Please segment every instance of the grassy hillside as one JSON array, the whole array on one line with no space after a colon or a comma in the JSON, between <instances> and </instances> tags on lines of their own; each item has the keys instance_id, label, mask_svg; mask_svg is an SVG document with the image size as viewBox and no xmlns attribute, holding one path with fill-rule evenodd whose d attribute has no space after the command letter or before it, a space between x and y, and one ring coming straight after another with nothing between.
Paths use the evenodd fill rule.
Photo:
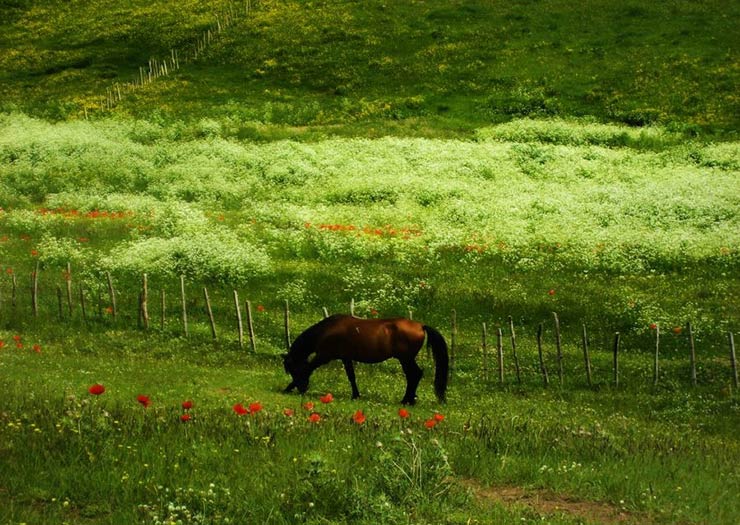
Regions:
<instances>
[{"instance_id":1,"label":"grassy hillside","mask_svg":"<svg viewBox=\"0 0 740 525\"><path fill-rule=\"evenodd\" d=\"M248 16L243 14L196 59L173 74L127 96L112 113L150 118L211 118L230 121L237 136L267 138L310 133L391 134L467 136L477 127L521 117L594 115L598 120L640 125L660 123L686 133L732 134L738 127L738 42L734 37L740 6L717 0L637 3L589 0L576 4L562 0L507 2L433 0L428 2L264 1ZM132 80L151 57L168 58L173 47L186 56L200 34L231 9L241 13L245 2L96 2L60 2L5 1L0 36L0 97L4 106L54 118L79 117L95 107L110 86Z\"/></svg>"}]
</instances>

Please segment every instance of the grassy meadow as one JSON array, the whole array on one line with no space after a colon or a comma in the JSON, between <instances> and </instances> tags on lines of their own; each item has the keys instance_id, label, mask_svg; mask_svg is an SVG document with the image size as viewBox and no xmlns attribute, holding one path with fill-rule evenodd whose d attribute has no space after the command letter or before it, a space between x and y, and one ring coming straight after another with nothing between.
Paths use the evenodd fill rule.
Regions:
<instances>
[{"instance_id":1,"label":"grassy meadow","mask_svg":"<svg viewBox=\"0 0 740 525\"><path fill-rule=\"evenodd\" d=\"M619 3L591 0L578 7L558 0L515 2L342 2L338 1L80 2L0 0L0 342L0 524L239 524L738 523L740 413L727 341L740 322L740 147L737 140L737 5L717 2ZM353 312L362 317L408 316L438 328L455 347L447 404L438 404L431 389L433 362L423 350L418 404L400 413L404 379L397 362L356 367L361 398L353 401L341 364L318 369L305 396L281 393L288 381L279 355L285 350L284 306L288 301L292 338L329 312ZM171 57L177 49L182 66L101 106L107 92L134 79L149 60ZM237 343L234 290L246 321L245 300L251 304L257 351ZM148 328L138 313L143 274L148 283ZM593 377L587 380L582 347L583 328L587 329ZM543 382L536 335L540 325L549 384ZM189 334L183 334L180 276L184 277ZM618 386L614 379L612 348L616 332L620 335ZM499 378L496 349L499 328L504 357L503 382ZM217 331L211 334L203 291L207 287ZM563 360L557 359L554 311L560 320ZM209 29L213 38L193 58L189 53ZM657 328L660 332L658 382L653 381ZM690 340L696 348L696 386L690 368ZM38 294L37 315L31 306L34 281ZM510 336L516 329L517 373Z\"/></svg>"}]
</instances>

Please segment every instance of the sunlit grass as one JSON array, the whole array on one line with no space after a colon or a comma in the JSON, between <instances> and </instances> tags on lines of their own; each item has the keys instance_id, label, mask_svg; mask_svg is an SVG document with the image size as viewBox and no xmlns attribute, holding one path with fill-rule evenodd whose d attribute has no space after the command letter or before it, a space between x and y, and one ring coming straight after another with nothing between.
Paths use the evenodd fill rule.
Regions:
<instances>
[{"instance_id":1,"label":"sunlit grass","mask_svg":"<svg viewBox=\"0 0 740 525\"><path fill-rule=\"evenodd\" d=\"M447 406L436 404L428 378L421 383L419 405L408 408L409 418L399 417L400 369L395 365L358 367L358 381L363 397L353 402L341 366L329 366L318 370L305 397L280 393L287 380L274 346L267 344L257 356L237 351L234 344L213 346L202 338L176 339L127 331L63 337L49 332L23 331L20 342L39 341L41 352L7 346L0 351L3 399L0 421L3 454L4 519L37 523L81 517L93 522L160 521L177 514L184 523L256 521L287 524L304 519L386 523L438 521L443 514L453 521L539 519L542 514L553 523L570 523L582 518L481 502L464 480L475 479L482 486L518 486L564 494L585 501L604 502L630 515L633 522L701 522L709 512L716 523L731 523L737 518L732 503L720 495L739 481L733 458L738 403L715 383L692 389L683 371L687 360L666 357L660 389L651 388L649 356L624 355L621 388L612 388L608 353L594 352L594 389L588 388L577 364L578 350L567 345L565 387L558 386L551 345L547 348L552 383L542 387L531 339L520 339L523 385L517 386L508 356L505 386L500 386L494 376L483 382L479 355L458 355ZM258 403L261 409L253 414L237 415L233 405ZM95 397L87 391L95 382L104 385L105 392ZM459 334L463 346L473 347L472 334ZM431 430L424 424L436 414L444 416ZM360 425L351 418L359 409L367 418ZM152 401L146 409L136 398L142 393ZM330 403L320 402L326 392L334 393ZM4 332L3 340L13 341L11 332Z\"/></svg>"}]
</instances>

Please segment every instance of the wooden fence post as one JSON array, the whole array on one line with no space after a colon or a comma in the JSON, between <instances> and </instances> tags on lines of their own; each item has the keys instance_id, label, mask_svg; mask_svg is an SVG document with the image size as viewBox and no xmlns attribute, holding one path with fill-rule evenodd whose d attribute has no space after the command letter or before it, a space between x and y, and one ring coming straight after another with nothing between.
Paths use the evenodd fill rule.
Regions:
<instances>
[{"instance_id":1,"label":"wooden fence post","mask_svg":"<svg viewBox=\"0 0 740 525\"><path fill-rule=\"evenodd\" d=\"M290 329L290 318L289 301L286 299L284 302L284 334L286 351L290 351L291 344ZM351 307L353 310L354 306L354 300L352 300Z\"/></svg>"},{"instance_id":2,"label":"wooden fence post","mask_svg":"<svg viewBox=\"0 0 740 525\"><path fill-rule=\"evenodd\" d=\"M582 342L584 358L586 372L588 385L592 387L592 379L591 362L589 353L587 332L585 322L582 326Z\"/></svg>"},{"instance_id":3,"label":"wooden fence post","mask_svg":"<svg viewBox=\"0 0 740 525\"><path fill-rule=\"evenodd\" d=\"M499 383L502 384L504 383L504 367L503 344L502 340L503 338L502 329L499 327L497 330L497 347L498 367Z\"/></svg>"},{"instance_id":4,"label":"wooden fence post","mask_svg":"<svg viewBox=\"0 0 740 525\"><path fill-rule=\"evenodd\" d=\"M11 298L11 304L14 309L17 305L16 296L17 298L17 279L15 273L12 273L11 276L12 287Z\"/></svg>"},{"instance_id":5,"label":"wooden fence post","mask_svg":"<svg viewBox=\"0 0 740 525\"><path fill-rule=\"evenodd\" d=\"M734 337L732 332L728 332L728 336L730 349L730 357L733 376L734 385L737 390L738 387L738 372L737 367L735 350Z\"/></svg>"},{"instance_id":6,"label":"wooden fence post","mask_svg":"<svg viewBox=\"0 0 740 525\"><path fill-rule=\"evenodd\" d=\"M181 302L181 316L185 338L189 336L186 299L185 288L184 275L181 275L180 278Z\"/></svg>"},{"instance_id":7,"label":"wooden fence post","mask_svg":"<svg viewBox=\"0 0 740 525\"><path fill-rule=\"evenodd\" d=\"M252 353L256 353L256 345L251 305L250 301L246 301L246 307L247 319L248 331L250 342L251 349Z\"/></svg>"},{"instance_id":8,"label":"wooden fence post","mask_svg":"<svg viewBox=\"0 0 740 525\"><path fill-rule=\"evenodd\" d=\"M238 337L238 341L240 349L243 349L244 345L243 334L243 329L242 318L237 290L233 290L234 301L235 305L236 313L237 325Z\"/></svg>"},{"instance_id":9,"label":"wooden fence post","mask_svg":"<svg viewBox=\"0 0 740 525\"><path fill-rule=\"evenodd\" d=\"M613 382L615 387L619 387L619 366L618 357L620 341L620 333L615 331L615 335L613 349Z\"/></svg>"},{"instance_id":10,"label":"wooden fence post","mask_svg":"<svg viewBox=\"0 0 740 525\"><path fill-rule=\"evenodd\" d=\"M546 366L545 365L542 346L542 339L543 325L541 322L538 326L536 340L537 338L537 343L539 359L540 369L543 376L543 381L545 386L549 386L549 378Z\"/></svg>"},{"instance_id":11,"label":"wooden fence post","mask_svg":"<svg viewBox=\"0 0 740 525\"><path fill-rule=\"evenodd\" d=\"M512 355L514 360L515 366L516 375L518 384L521 384L520 366L518 356L516 349L516 339L514 325L513 320L511 316L508 317L510 332L510 338L512 350Z\"/></svg>"},{"instance_id":12,"label":"wooden fence post","mask_svg":"<svg viewBox=\"0 0 740 525\"><path fill-rule=\"evenodd\" d=\"M141 310L143 322L144 329L147 330L149 329L148 299L148 280L147 275L145 272L142 279L141 306Z\"/></svg>"},{"instance_id":13,"label":"wooden fence post","mask_svg":"<svg viewBox=\"0 0 740 525\"><path fill-rule=\"evenodd\" d=\"M35 269L32 276L32 301L33 313L34 317L38 317L38 279L39 267L40 265L38 259L35 265Z\"/></svg>"},{"instance_id":14,"label":"wooden fence post","mask_svg":"<svg viewBox=\"0 0 740 525\"><path fill-rule=\"evenodd\" d=\"M68 312L71 319L73 313L72 298L72 282L71 263L68 261L67 265L65 277L66 285L67 298Z\"/></svg>"},{"instance_id":15,"label":"wooden fence post","mask_svg":"<svg viewBox=\"0 0 740 525\"><path fill-rule=\"evenodd\" d=\"M482 339L481 343L482 357L482 370L483 380L487 382L488 378L487 345L487 327L485 322L482 322L482 331L481 335Z\"/></svg>"},{"instance_id":16,"label":"wooden fence post","mask_svg":"<svg viewBox=\"0 0 740 525\"><path fill-rule=\"evenodd\" d=\"M655 350L654 354L653 375L653 385L657 387L659 380L659 359L660 337L660 328L658 323L655 323Z\"/></svg>"},{"instance_id":17,"label":"wooden fence post","mask_svg":"<svg viewBox=\"0 0 740 525\"><path fill-rule=\"evenodd\" d=\"M109 272L106 272L109 295L111 303L112 311L112 316L115 321L117 314L116 299L111 276Z\"/></svg>"},{"instance_id":18,"label":"wooden fence post","mask_svg":"<svg viewBox=\"0 0 740 525\"><path fill-rule=\"evenodd\" d=\"M558 369L558 374L559 382L562 387L563 384L563 358L561 345L561 341L560 326L559 319L557 313L553 312L552 313L554 320L555 335L557 355Z\"/></svg>"},{"instance_id":19,"label":"wooden fence post","mask_svg":"<svg viewBox=\"0 0 740 525\"><path fill-rule=\"evenodd\" d=\"M82 313L83 321L87 324L88 319L87 318L86 306L85 301L84 291L84 287L82 283L81 282L79 286L80 298L81 311Z\"/></svg>"},{"instance_id":20,"label":"wooden fence post","mask_svg":"<svg viewBox=\"0 0 740 525\"><path fill-rule=\"evenodd\" d=\"M696 358L695 347L693 331L692 325L689 320L687 323L687 330L690 349L690 359L691 375L692 387L697 385Z\"/></svg>"},{"instance_id":21,"label":"wooden fence post","mask_svg":"<svg viewBox=\"0 0 740 525\"><path fill-rule=\"evenodd\" d=\"M205 286L203 289L206 306L207 313L209 318L211 331L213 339L216 340L217 338L215 322L213 315L208 293Z\"/></svg>"}]
</instances>

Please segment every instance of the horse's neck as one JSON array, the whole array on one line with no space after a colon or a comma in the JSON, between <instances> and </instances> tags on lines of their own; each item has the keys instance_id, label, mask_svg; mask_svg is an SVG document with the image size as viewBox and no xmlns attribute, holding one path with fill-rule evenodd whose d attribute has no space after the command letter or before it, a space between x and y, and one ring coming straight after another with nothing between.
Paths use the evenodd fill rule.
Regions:
<instances>
[{"instance_id":1,"label":"horse's neck","mask_svg":"<svg viewBox=\"0 0 740 525\"><path fill-rule=\"evenodd\" d=\"M308 338L304 336L300 336L293 344L289 353L292 357L298 360L307 360L314 350L314 346Z\"/></svg>"},{"instance_id":2,"label":"horse's neck","mask_svg":"<svg viewBox=\"0 0 740 525\"><path fill-rule=\"evenodd\" d=\"M334 323L340 316L334 315L319 322L300 334L291 347L290 354L299 359L306 359L316 351L316 344L328 326Z\"/></svg>"}]
</instances>

